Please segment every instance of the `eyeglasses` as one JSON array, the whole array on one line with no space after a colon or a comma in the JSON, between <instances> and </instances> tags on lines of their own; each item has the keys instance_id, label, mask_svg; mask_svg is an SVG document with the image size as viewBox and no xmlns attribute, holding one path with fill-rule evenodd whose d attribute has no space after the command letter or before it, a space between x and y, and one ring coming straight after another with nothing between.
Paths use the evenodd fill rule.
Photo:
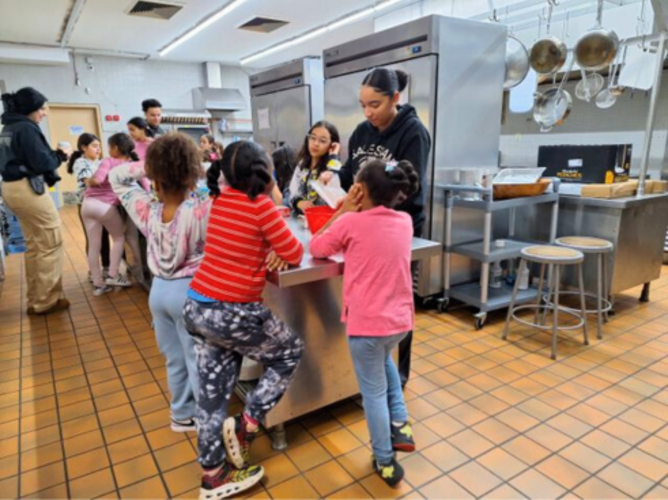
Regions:
<instances>
[{"instance_id":1,"label":"eyeglasses","mask_svg":"<svg viewBox=\"0 0 668 500\"><path fill-rule=\"evenodd\" d=\"M312 134L311 134L306 136L306 137L309 141L309 142L321 144L319 145L323 146L327 146L330 144L330 140L324 138L320 138Z\"/></svg>"}]
</instances>

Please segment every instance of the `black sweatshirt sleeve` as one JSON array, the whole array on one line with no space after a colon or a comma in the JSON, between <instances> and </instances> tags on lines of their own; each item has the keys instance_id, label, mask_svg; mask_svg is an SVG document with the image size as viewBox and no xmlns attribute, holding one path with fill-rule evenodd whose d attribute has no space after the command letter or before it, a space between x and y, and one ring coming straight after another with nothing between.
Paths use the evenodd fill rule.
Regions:
<instances>
[{"instance_id":1,"label":"black sweatshirt sleeve","mask_svg":"<svg viewBox=\"0 0 668 500\"><path fill-rule=\"evenodd\" d=\"M397 156L397 160L405 160L411 162L419 177L420 181L420 187L415 195L396 207L397 210L404 211L410 214L413 220L415 235L420 236L422 232L422 228L425 217L426 195L426 181L427 175L428 159L431 147L431 140L427 130L422 126L416 128L415 132L408 138L406 145L400 155Z\"/></svg>"},{"instance_id":2,"label":"black sweatshirt sleeve","mask_svg":"<svg viewBox=\"0 0 668 500\"><path fill-rule=\"evenodd\" d=\"M35 127L23 127L16 131L14 138L16 146L15 150L19 159L25 161L27 167L33 172L38 175L49 174L55 172L63 161L61 154L50 149L40 131Z\"/></svg>"},{"instance_id":3,"label":"black sweatshirt sleeve","mask_svg":"<svg viewBox=\"0 0 668 500\"><path fill-rule=\"evenodd\" d=\"M342 189L349 191L353 184L356 173L355 168L355 164L352 157L353 155L354 147L356 147L356 131L354 131L350 138L348 146L348 157L345 163L339 171L339 177Z\"/></svg>"}]
</instances>

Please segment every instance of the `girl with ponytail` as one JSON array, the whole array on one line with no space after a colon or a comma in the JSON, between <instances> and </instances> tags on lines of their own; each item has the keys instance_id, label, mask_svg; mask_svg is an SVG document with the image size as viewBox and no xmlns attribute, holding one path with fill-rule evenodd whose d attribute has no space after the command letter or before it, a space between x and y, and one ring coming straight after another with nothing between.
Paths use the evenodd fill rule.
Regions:
<instances>
[{"instance_id":1,"label":"girl with ponytail","mask_svg":"<svg viewBox=\"0 0 668 500\"><path fill-rule=\"evenodd\" d=\"M301 358L304 343L261 302L267 271L282 270L301 263L304 248L291 232L269 195L274 186L271 160L264 149L256 143L239 140L226 147L221 160L214 161L208 172L210 194L214 197L210 213L203 260L192 281L184 310L185 326L194 339L200 384L199 398L197 402L199 461L203 468L200 498L221 498L249 489L260 481L264 473L263 468L249 464L249 447L259 431L259 424L285 393ZM263 373L254 391L247 395L245 408L241 415L227 417L228 402L236 383L243 355L265 365ZM227 186L221 187L218 181L222 172Z\"/></svg>"},{"instance_id":2,"label":"girl with ponytail","mask_svg":"<svg viewBox=\"0 0 668 500\"><path fill-rule=\"evenodd\" d=\"M356 176L367 162L374 160L389 162L409 161L420 179L417 191L403 201L395 209L408 213L411 217L413 224L413 236L419 237L423 235L426 216L425 210L427 189L426 182L431 145L429 133L421 121L414 107L409 104L399 104L402 93L408 89L409 75L402 71L385 68L376 68L366 75L360 88L359 99L366 120L357 126L350 138L348 150L349 158L339 172L342 187L347 190L351 187ZM399 348L399 369L403 385L407 383L410 372L412 333L409 334ZM414 264L413 271L417 270Z\"/></svg>"},{"instance_id":3,"label":"girl with ponytail","mask_svg":"<svg viewBox=\"0 0 668 500\"><path fill-rule=\"evenodd\" d=\"M73 175L77 182L77 190L76 194L78 203L78 211L79 217L84 228L84 234L86 238L86 256L90 246L82 215L82 205L86 188L86 181L91 178L98 168L100 163L101 145L99 138L95 135L90 133L83 133L78 137L76 150L70 157L67 170L69 174ZM110 251L109 234L106 229L102 230L100 255L102 263L103 274L108 274L108 270L110 263ZM89 272L89 282L93 280Z\"/></svg>"},{"instance_id":4,"label":"girl with ponytail","mask_svg":"<svg viewBox=\"0 0 668 500\"><path fill-rule=\"evenodd\" d=\"M396 487L404 478L404 470L395 458L395 451L412 452L415 447L398 371L391 354L414 328L414 310L411 268L411 251L413 227L410 215L394 210L419 190L419 177L412 165L405 160L398 163L372 160L364 166L336 214L310 241L310 252L314 258L328 258L340 252L344 255L343 321L347 324L349 344L371 438L375 471L389 486Z\"/></svg>"},{"instance_id":5,"label":"girl with ponytail","mask_svg":"<svg viewBox=\"0 0 668 500\"><path fill-rule=\"evenodd\" d=\"M134 150L134 143L128 135L123 133L116 133L109 138L108 143L110 157L102 161L93 176L85 180L86 186L82 208L82 216L89 243L88 259L94 290L94 295L98 296L111 291L111 287L127 287L131 286L130 282L118 272L123 254L125 242L125 230L123 221L118 208L120 203L111 186L108 179L110 171L122 164L140 160ZM103 276L99 259L101 240L103 229L107 230L113 241L107 279Z\"/></svg>"}]
</instances>

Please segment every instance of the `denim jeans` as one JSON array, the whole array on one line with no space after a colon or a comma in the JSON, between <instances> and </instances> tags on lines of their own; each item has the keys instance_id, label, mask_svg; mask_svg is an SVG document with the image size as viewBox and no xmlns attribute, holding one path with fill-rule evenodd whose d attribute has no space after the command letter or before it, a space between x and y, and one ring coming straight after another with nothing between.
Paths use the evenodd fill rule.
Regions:
<instances>
[{"instance_id":1,"label":"denim jeans","mask_svg":"<svg viewBox=\"0 0 668 500\"><path fill-rule=\"evenodd\" d=\"M391 355L392 351L406 337L407 332L395 335L383 337L362 337L352 336L348 338L353 362L363 400L363 405L372 443L373 452L377 461L382 464L388 463L394 456L391 439L391 422L405 422L409 419L402 391L399 373Z\"/></svg>"},{"instance_id":2,"label":"denim jeans","mask_svg":"<svg viewBox=\"0 0 668 500\"><path fill-rule=\"evenodd\" d=\"M195 357L194 342L185 327L183 316L183 310L187 297L187 293L191 280L190 278L167 280L154 276L150 293L149 303L158 347L166 359L167 380L171 397L170 405L172 417L177 420L186 420L195 416L196 408L196 399L199 383L199 379Z\"/></svg>"}]
</instances>

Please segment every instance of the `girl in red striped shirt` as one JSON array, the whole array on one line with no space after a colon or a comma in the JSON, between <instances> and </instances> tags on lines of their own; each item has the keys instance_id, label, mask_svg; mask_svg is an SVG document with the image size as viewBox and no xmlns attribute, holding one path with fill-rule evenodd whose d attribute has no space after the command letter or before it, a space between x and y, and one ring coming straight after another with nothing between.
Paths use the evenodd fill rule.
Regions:
<instances>
[{"instance_id":1,"label":"girl in red striped shirt","mask_svg":"<svg viewBox=\"0 0 668 500\"><path fill-rule=\"evenodd\" d=\"M301 339L272 313L261 301L267 270L281 270L301 263L304 248L291 232L269 196L274 186L272 163L263 148L255 143L240 140L225 149L222 159L213 163L208 172L208 186L215 199L211 207L203 260L192 281L184 310L186 327L194 339L200 384L197 406L199 461L203 468L200 498L224 498L252 487L263 477L263 468L248 465L249 448L266 413L277 404L287 389L301 358L303 347ZM244 414L228 418L228 406L244 356L264 365L264 372L255 390L247 395ZM222 171L228 185L221 192L218 181Z\"/></svg>"}]
</instances>

